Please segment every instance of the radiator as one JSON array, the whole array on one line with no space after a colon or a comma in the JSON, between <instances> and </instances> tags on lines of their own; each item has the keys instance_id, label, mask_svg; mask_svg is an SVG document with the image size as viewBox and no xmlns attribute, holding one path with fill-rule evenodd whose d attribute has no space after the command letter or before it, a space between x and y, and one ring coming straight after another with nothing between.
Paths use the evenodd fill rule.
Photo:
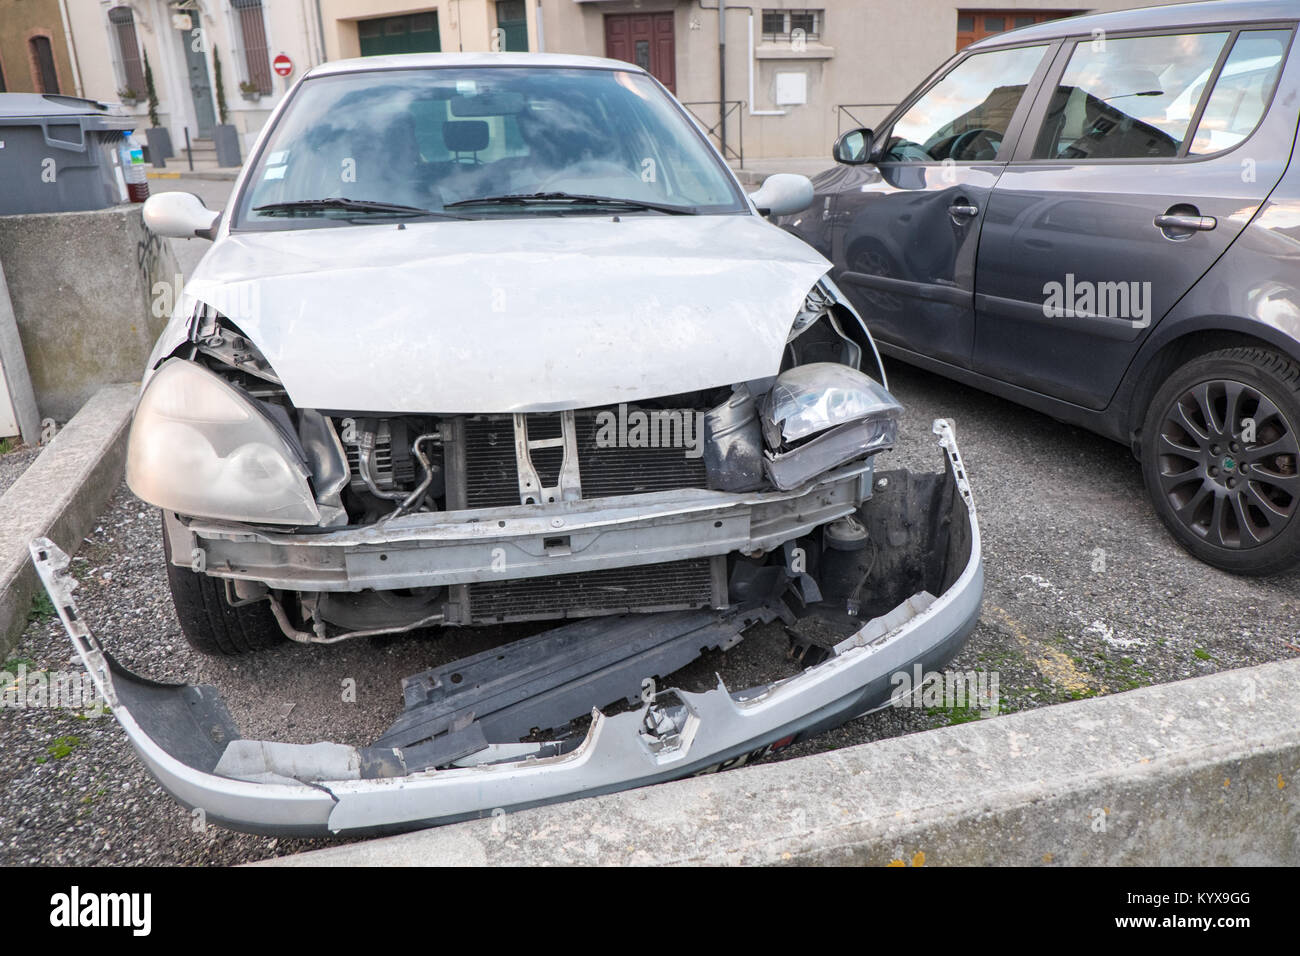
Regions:
<instances>
[{"instance_id":1,"label":"radiator","mask_svg":"<svg viewBox=\"0 0 1300 956\"><path fill-rule=\"evenodd\" d=\"M625 568L611 568L574 574L475 583L464 588L469 620L478 624L541 619L571 618L636 611L641 612L726 606L725 558L720 556Z\"/></svg>"},{"instance_id":2,"label":"radiator","mask_svg":"<svg viewBox=\"0 0 1300 956\"><path fill-rule=\"evenodd\" d=\"M684 447L597 447L598 417L602 409L589 409L576 412L576 437L583 498L598 498L678 489L707 487L703 457L689 457ZM511 416L481 416L465 419L465 502L471 508L518 505L520 501L513 422ZM562 448L534 450L531 460L544 485L553 483L563 462ZM559 415L529 414L528 427L531 439L560 435Z\"/></svg>"},{"instance_id":3,"label":"radiator","mask_svg":"<svg viewBox=\"0 0 1300 956\"><path fill-rule=\"evenodd\" d=\"M722 607L727 604L725 556L552 576L476 583L457 589L461 620L483 623L593 616L616 613ZM688 457L684 447L597 447L600 408L575 413L575 431L582 498L589 499L707 486L703 457ZM453 469L448 482L458 484L465 508L517 506L521 503L513 416L471 416L462 420L461 467ZM556 485L563 462L563 449L559 447L534 448L529 456L543 488ZM527 415L527 433L530 440L561 438L563 431L560 413Z\"/></svg>"}]
</instances>

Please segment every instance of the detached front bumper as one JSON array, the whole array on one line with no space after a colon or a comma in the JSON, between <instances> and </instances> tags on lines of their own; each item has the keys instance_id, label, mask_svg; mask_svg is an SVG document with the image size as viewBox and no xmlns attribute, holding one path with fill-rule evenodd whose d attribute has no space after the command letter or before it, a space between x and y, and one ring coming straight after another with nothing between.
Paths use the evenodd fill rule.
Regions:
<instances>
[{"instance_id":1,"label":"detached front bumper","mask_svg":"<svg viewBox=\"0 0 1300 956\"><path fill-rule=\"evenodd\" d=\"M299 745L242 740L213 688L158 684L125 671L103 651L76 610L67 556L46 539L32 542L32 557L79 655L142 759L164 787L186 806L202 808L209 820L236 829L279 835L362 834L413 829L646 785L737 765L861 715L889 699L890 676L920 663L928 669L944 664L976 626L982 597L983 573L979 532L970 489L949 423L934 423L945 465L942 474L919 476L898 472L877 475L876 492L859 512L881 545L870 580L878 598L874 617L836 645L828 658L788 679L732 693L723 684L700 694L666 688L638 709L608 717L596 709L585 737L575 747L490 740L465 757L452 757L438 769L402 773L413 754L376 747L358 749L330 743ZM662 616L644 615L645 627Z\"/></svg>"}]
</instances>

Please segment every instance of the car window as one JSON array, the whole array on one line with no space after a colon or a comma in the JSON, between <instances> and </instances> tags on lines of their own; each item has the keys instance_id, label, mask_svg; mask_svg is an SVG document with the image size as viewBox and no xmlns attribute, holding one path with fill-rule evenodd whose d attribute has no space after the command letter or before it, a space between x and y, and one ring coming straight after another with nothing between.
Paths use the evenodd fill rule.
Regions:
<instances>
[{"instance_id":1,"label":"car window","mask_svg":"<svg viewBox=\"0 0 1300 956\"><path fill-rule=\"evenodd\" d=\"M640 73L610 70L493 67L367 71L323 76L305 81L269 136L241 197L236 227L277 228L356 218L356 208L283 209L286 204L342 199L386 203L460 215L548 215L573 213L575 208L541 204L447 209L451 204L488 197L557 192L654 203L697 212L744 212L743 198L698 131L653 80Z\"/></svg>"},{"instance_id":2,"label":"car window","mask_svg":"<svg viewBox=\"0 0 1300 956\"><path fill-rule=\"evenodd\" d=\"M1234 147L1251 134L1263 116L1280 72L1291 34L1289 30L1252 30L1239 33L1230 54L1216 80L1189 150L1190 155L1203 155ZM1197 87L1203 89L1204 77Z\"/></svg>"},{"instance_id":3,"label":"car window","mask_svg":"<svg viewBox=\"0 0 1300 956\"><path fill-rule=\"evenodd\" d=\"M995 159L1013 114L1046 50L1044 45L976 53L963 60L926 92L893 124L882 160L895 162L974 161Z\"/></svg>"},{"instance_id":4,"label":"car window","mask_svg":"<svg viewBox=\"0 0 1300 956\"><path fill-rule=\"evenodd\" d=\"M1046 112L1033 153L1034 159L1092 159L1177 157L1189 130L1206 78L1211 74L1229 34L1220 32L1141 37L1080 40L1075 46Z\"/></svg>"}]
</instances>

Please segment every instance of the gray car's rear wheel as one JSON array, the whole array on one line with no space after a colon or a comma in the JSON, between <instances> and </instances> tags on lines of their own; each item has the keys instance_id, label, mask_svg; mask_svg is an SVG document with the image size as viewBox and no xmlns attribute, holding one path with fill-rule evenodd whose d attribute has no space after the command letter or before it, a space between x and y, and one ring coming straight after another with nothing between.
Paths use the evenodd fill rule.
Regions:
<instances>
[{"instance_id":1,"label":"gray car's rear wheel","mask_svg":"<svg viewBox=\"0 0 1300 956\"><path fill-rule=\"evenodd\" d=\"M1142 466L1147 489L1162 520L1186 549L1209 564L1235 573L1261 575L1279 572L1300 563L1300 473L1300 366L1278 353L1263 348L1239 347L1203 355L1177 369L1156 393L1148 409L1142 433Z\"/></svg>"},{"instance_id":2,"label":"gray car's rear wheel","mask_svg":"<svg viewBox=\"0 0 1300 956\"><path fill-rule=\"evenodd\" d=\"M163 537L167 575L174 606L186 641L197 652L212 656L233 656L273 647L287 640L272 614L268 601L262 601L236 607L228 604L223 581L173 564L169 537L164 526Z\"/></svg>"}]
</instances>

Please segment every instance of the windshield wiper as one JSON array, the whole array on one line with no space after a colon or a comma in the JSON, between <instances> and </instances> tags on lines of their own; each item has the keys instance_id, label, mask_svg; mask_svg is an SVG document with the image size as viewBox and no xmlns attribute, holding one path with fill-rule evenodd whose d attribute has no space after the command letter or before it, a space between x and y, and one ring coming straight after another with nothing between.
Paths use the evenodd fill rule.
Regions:
<instances>
[{"instance_id":1,"label":"windshield wiper","mask_svg":"<svg viewBox=\"0 0 1300 956\"><path fill-rule=\"evenodd\" d=\"M572 205L593 205L618 206L623 208L653 210L675 215L696 215L695 210L691 208L627 198L577 194L565 192L540 192L527 194L510 194L480 197L447 203L446 208L460 207L474 205L523 205L557 203L566 203Z\"/></svg>"},{"instance_id":2,"label":"windshield wiper","mask_svg":"<svg viewBox=\"0 0 1300 956\"><path fill-rule=\"evenodd\" d=\"M254 211L270 213L334 209L362 213L369 212L427 216L462 220L470 218L431 210L420 207L369 200L354 199L343 197L329 197L325 198L285 201L254 207Z\"/></svg>"}]
</instances>

